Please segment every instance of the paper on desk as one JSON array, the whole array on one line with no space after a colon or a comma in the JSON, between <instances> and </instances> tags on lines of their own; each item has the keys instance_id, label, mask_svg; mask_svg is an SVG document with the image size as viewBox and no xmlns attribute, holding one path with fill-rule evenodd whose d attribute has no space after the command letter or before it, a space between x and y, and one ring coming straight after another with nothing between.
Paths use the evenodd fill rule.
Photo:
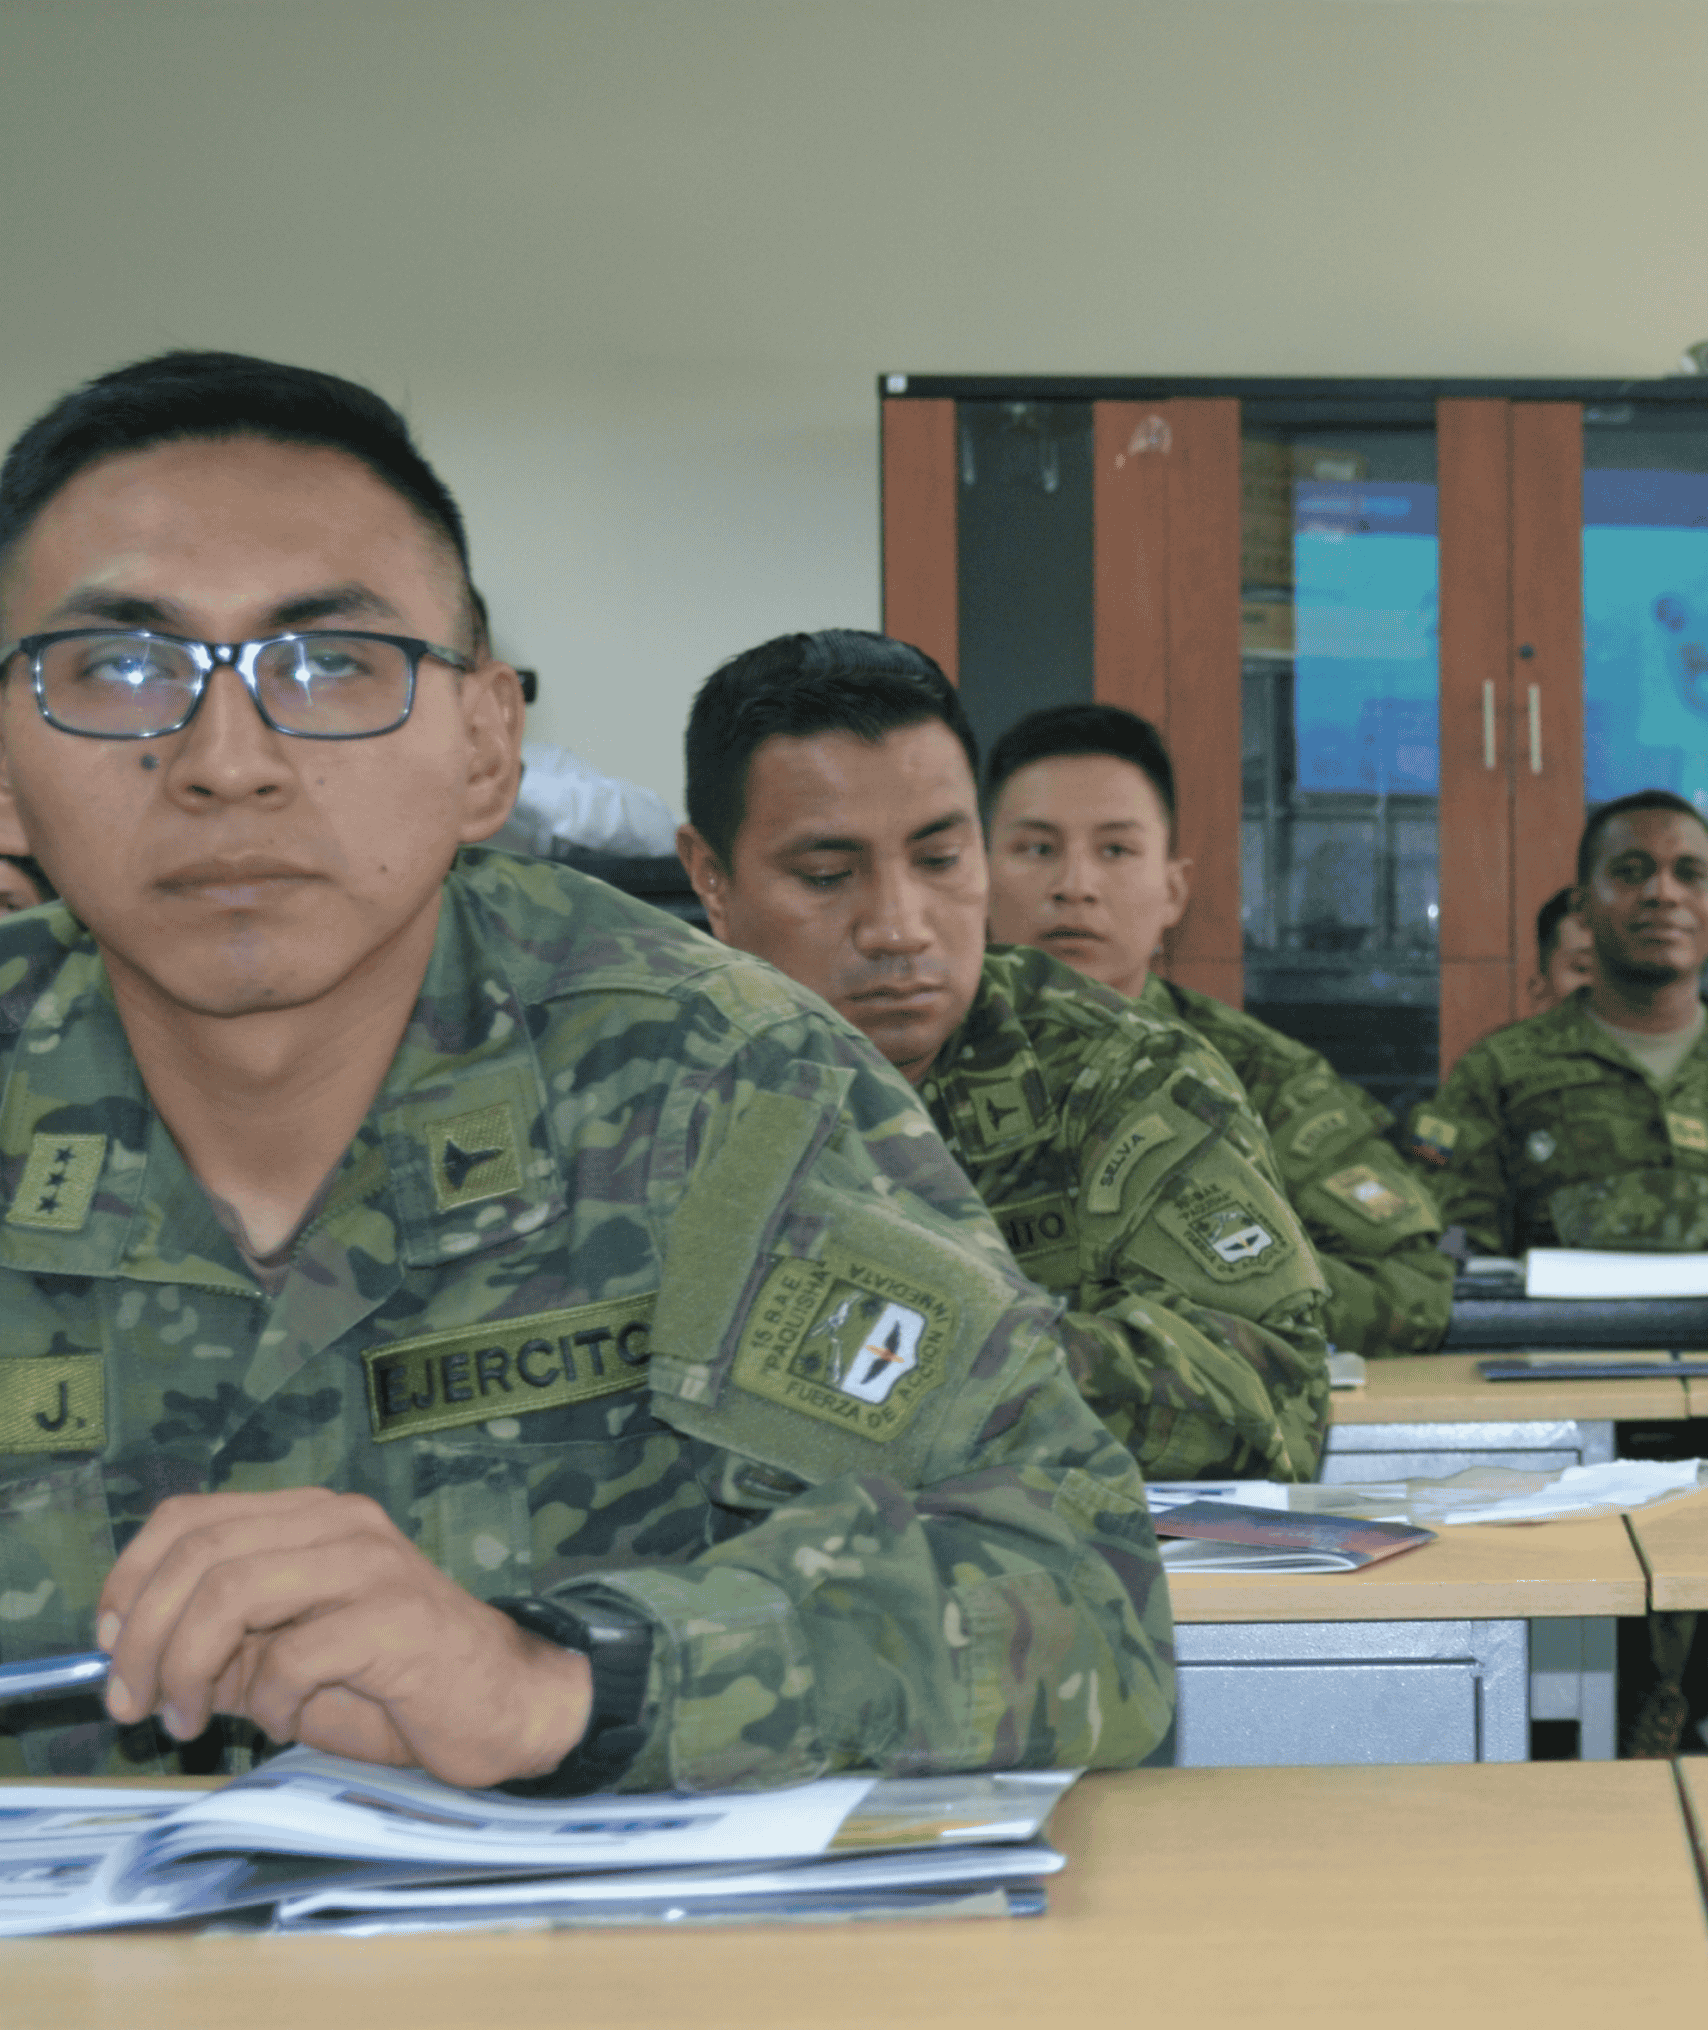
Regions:
<instances>
[{"instance_id":1,"label":"paper on desk","mask_svg":"<svg viewBox=\"0 0 1708 2030\"><path fill-rule=\"evenodd\" d=\"M1533 1522L1608 1511L1623 1512L1696 1490L1702 1462L1692 1459L1679 1461L1626 1460L1566 1468L1538 1489L1517 1492L1477 1505L1454 1507L1438 1518L1445 1524Z\"/></svg>"},{"instance_id":2,"label":"paper on desk","mask_svg":"<svg viewBox=\"0 0 1708 2030\"><path fill-rule=\"evenodd\" d=\"M1191 1500L1224 1500L1246 1505L1435 1527L1463 1523L1528 1523L1636 1509L1696 1490L1703 1462L1692 1460L1655 1462L1627 1460L1544 1473L1481 1465L1439 1478L1324 1485L1229 1481L1150 1484L1146 1494L1155 1515Z\"/></svg>"},{"instance_id":3,"label":"paper on desk","mask_svg":"<svg viewBox=\"0 0 1708 2030\"><path fill-rule=\"evenodd\" d=\"M1672 1299L1708 1296L1708 1252L1637 1252L1584 1249L1531 1249L1525 1257L1525 1295L1531 1298L1572 1299Z\"/></svg>"}]
</instances>

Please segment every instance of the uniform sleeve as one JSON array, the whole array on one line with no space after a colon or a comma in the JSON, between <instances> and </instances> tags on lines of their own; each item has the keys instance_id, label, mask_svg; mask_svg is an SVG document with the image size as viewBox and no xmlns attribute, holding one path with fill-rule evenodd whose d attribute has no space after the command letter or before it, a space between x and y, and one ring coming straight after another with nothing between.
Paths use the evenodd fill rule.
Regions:
<instances>
[{"instance_id":1,"label":"uniform sleeve","mask_svg":"<svg viewBox=\"0 0 1708 2030\"><path fill-rule=\"evenodd\" d=\"M1087 1399L1153 1480L1223 1475L1306 1481L1316 1472L1326 1430L1329 1394L1321 1316L1325 1288L1309 1240L1276 1183L1265 1132L1221 1056L1182 1026L1155 1029L1141 1056L1124 1036L1106 1048L1104 1062L1075 1090L1088 1095L1078 1124L1082 1156L1078 1207L1081 1282L1065 1324L1074 1372Z\"/></svg>"},{"instance_id":2,"label":"uniform sleeve","mask_svg":"<svg viewBox=\"0 0 1708 2030\"><path fill-rule=\"evenodd\" d=\"M1372 1356L1434 1350L1445 1336L1451 1310L1453 1262L1436 1246L1442 1223L1429 1189L1381 1133L1392 1117L1322 1062L1281 1083L1265 1113L1283 1182L1317 1252L1330 1294L1324 1321L1329 1339L1336 1347Z\"/></svg>"},{"instance_id":3,"label":"uniform sleeve","mask_svg":"<svg viewBox=\"0 0 1708 2030\"><path fill-rule=\"evenodd\" d=\"M651 1339L654 1413L710 1448L714 1539L695 1560L586 1574L557 1589L570 1604L603 1602L649 1620L655 1636L642 1749L621 1781L631 1789L783 1785L855 1765L897 1773L1139 1762L1165 1739L1173 1714L1172 1644L1167 1596L1139 1478L1129 1457L1081 1402L1067 1369L1052 1302L1026 1283L909 1089L852 1037L798 1023L791 1056L774 1034L692 1095L685 1120L662 1122L654 1157L668 1249Z\"/></svg>"},{"instance_id":4,"label":"uniform sleeve","mask_svg":"<svg viewBox=\"0 0 1708 2030\"><path fill-rule=\"evenodd\" d=\"M1402 1143L1404 1158L1426 1181L1445 1225L1462 1227L1473 1253L1510 1256L1515 1246L1515 1225L1502 1122L1498 1070L1485 1048L1475 1048L1462 1058L1438 1093L1410 1110Z\"/></svg>"}]
</instances>

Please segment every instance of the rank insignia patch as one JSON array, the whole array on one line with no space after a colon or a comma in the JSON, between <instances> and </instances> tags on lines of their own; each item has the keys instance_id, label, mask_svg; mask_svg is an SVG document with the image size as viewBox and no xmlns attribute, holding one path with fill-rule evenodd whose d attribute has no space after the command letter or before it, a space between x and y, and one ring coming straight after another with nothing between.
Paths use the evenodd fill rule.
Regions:
<instances>
[{"instance_id":1,"label":"rank insignia patch","mask_svg":"<svg viewBox=\"0 0 1708 2030\"><path fill-rule=\"evenodd\" d=\"M37 1132L5 1222L14 1226L64 1232L77 1232L85 1225L104 1164L107 1145L106 1136L82 1134L50 1135Z\"/></svg>"},{"instance_id":2,"label":"rank insignia patch","mask_svg":"<svg viewBox=\"0 0 1708 2030\"><path fill-rule=\"evenodd\" d=\"M744 1327L732 1370L733 1382L751 1394L882 1444L898 1436L911 1420L922 1398L939 1383L959 1317L953 1302L902 1281L873 1264L849 1262L845 1276L817 1263L792 1259L779 1262L769 1272Z\"/></svg>"},{"instance_id":3,"label":"rank insignia patch","mask_svg":"<svg viewBox=\"0 0 1708 2030\"><path fill-rule=\"evenodd\" d=\"M1457 1125L1428 1114L1420 1114L1417 1119L1407 1152L1417 1159L1436 1168L1445 1168L1449 1162L1458 1137Z\"/></svg>"},{"instance_id":4,"label":"rank insignia patch","mask_svg":"<svg viewBox=\"0 0 1708 2030\"><path fill-rule=\"evenodd\" d=\"M1694 1153L1708 1153L1708 1126L1699 1118L1668 1112L1666 1122L1669 1138L1675 1148Z\"/></svg>"},{"instance_id":5,"label":"rank insignia patch","mask_svg":"<svg viewBox=\"0 0 1708 2030\"><path fill-rule=\"evenodd\" d=\"M521 1190L521 1172L515 1132L508 1107L500 1105L429 1125L426 1134L436 1202L441 1213Z\"/></svg>"},{"instance_id":6,"label":"rank insignia patch","mask_svg":"<svg viewBox=\"0 0 1708 2030\"><path fill-rule=\"evenodd\" d=\"M1353 1166L1324 1179L1324 1188L1373 1222L1380 1223L1408 1210L1408 1202L1384 1184L1374 1171L1365 1166Z\"/></svg>"}]
</instances>

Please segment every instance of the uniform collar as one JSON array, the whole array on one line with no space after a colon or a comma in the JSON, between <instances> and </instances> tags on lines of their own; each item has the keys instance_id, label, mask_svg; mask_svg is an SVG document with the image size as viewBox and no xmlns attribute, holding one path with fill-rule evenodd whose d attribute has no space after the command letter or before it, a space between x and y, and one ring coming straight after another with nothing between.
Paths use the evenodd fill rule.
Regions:
<instances>
[{"instance_id":1,"label":"uniform collar","mask_svg":"<svg viewBox=\"0 0 1708 2030\"><path fill-rule=\"evenodd\" d=\"M1589 988L1577 989L1556 1008L1534 1019L1538 1025L1545 1025L1544 1043L1564 1054L1589 1053L1624 1070L1642 1069L1592 1014L1589 1005ZM1708 1027L1696 1037L1680 1065L1708 1051Z\"/></svg>"},{"instance_id":2,"label":"uniform collar","mask_svg":"<svg viewBox=\"0 0 1708 2030\"><path fill-rule=\"evenodd\" d=\"M389 1187L400 1263L426 1267L484 1252L561 1216L566 1204L545 1126L547 1096L519 995L494 956L494 939L482 933L480 904L454 875L448 884L424 987L386 1079L298 1255L299 1264L338 1248L341 1224ZM0 1179L9 1213L0 1223L0 1266L29 1273L126 1277L258 1295L256 1286L148 1098L122 1027L99 953L86 934L75 942L24 1018L0 1096ZM100 1141L93 1192L77 1224L21 1224L19 1193L46 1121L81 1162Z\"/></svg>"},{"instance_id":3,"label":"uniform collar","mask_svg":"<svg viewBox=\"0 0 1708 2030\"><path fill-rule=\"evenodd\" d=\"M1038 1058L1017 1011L1002 962L995 953L985 955L979 988L966 1018L946 1042L921 1092L928 1105L939 1105L947 1115L961 1151L970 1158L1006 1157L1053 1135L1059 1123Z\"/></svg>"}]
</instances>

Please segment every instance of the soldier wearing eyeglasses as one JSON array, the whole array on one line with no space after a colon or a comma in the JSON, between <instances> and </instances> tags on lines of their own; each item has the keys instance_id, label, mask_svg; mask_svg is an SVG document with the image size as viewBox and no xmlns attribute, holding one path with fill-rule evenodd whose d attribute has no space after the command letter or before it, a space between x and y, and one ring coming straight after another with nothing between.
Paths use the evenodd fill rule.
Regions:
<instances>
[{"instance_id":1,"label":"soldier wearing eyeglasses","mask_svg":"<svg viewBox=\"0 0 1708 2030\"><path fill-rule=\"evenodd\" d=\"M0 1772L232 1767L292 1739L477 1785L700 1787L796 1781L845 1765L930 1769L1139 1760L1166 1736L1173 1704L1166 1599L1137 1473L1069 1380L1051 1304L1024 1281L906 1085L860 1040L778 975L567 869L469 850L503 823L517 786L522 696L483 636L459 511L384 402L342 380L225 355L168 355L90 383L25 431L0 470L0 791L63 901L0 928L0 1661L108 1648L107 1700L0 1708Z\"/></svg>"}]
</instances>

